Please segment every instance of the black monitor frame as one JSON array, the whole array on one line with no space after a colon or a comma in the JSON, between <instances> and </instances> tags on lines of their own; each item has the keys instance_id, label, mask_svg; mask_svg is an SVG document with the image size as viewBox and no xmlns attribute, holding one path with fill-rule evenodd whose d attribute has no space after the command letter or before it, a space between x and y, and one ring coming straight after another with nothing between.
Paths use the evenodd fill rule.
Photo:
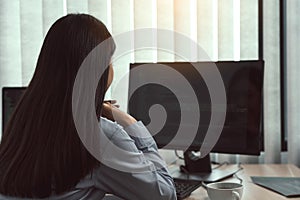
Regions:
<instances>
[{"instance_id":1,"label":"black monitor frame","mask_svg":"<svg viewBox=\"0 0 300 200\"><path fill-rule=\"evenodd\" d=\"M262 106L263 102L262 100L263 86L263 82L264 62L261 60L255 60L251 61L237 61L239 62L231 61L221 61L215 62L217 66L222 65L240 65L238 64L245 65L253 66L253 69L257 70L258 74L251 73L252 71L248 72L253 76L258 76L259 83L257 83L259 86L258 90L260 91L258 95L259 103L260 104L256 105L257 111L256 115L259 119L260 125L259 123L259 128L256 126L256 135L257 141L255 141L253 145L253 149L247 148L242 151L238 151L235 149L223 149L217 144L212 151L218 153L246 154L249 155L259 155L261 150L263 149L262 122L262 115L263 117ZM202 159L196 159L190 156L192 150L199 150L199 146L195 146L191 145L188 150L184 153L185 167L186 171L191 172L204 173L211 172L210 159L209 155ZM170 65L179 64L185 65L191 63L183 62L179 62L175 63L158 63L156 64ZM150 64L148 63L135 63L130 65L130 69L134 69L133 68L143 64ZM156 140L158 147L162 148L166 144L161 144L161 142ZM128 109L129 113L136 117L135 114L130 111L130 98L129 103ZM222 69L219 69L222 75ZM129 91L130 89L130 82L129 80ZM257 125L257 120L254 121ZM200 62L203 63L209 63L207 62Z\"/></svg>"}]
</instances>

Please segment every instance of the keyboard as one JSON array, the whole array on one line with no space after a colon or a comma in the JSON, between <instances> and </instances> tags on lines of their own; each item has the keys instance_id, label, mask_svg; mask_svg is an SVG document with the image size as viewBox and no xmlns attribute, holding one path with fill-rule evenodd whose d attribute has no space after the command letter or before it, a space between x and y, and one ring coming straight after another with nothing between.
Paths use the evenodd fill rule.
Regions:
<instances>
[{"instance_id":1,"label":"keyboard","mask_svg":"<svg viewBox=\"0 0 300 200\"><path fill-rule=\"evenodd\" d=\"M188 180L174 179L175 186L176 190L177 199L180 200L181 200L189 196L195 190L201 186L201 182L200 181Z\"/></svg>"}]
</instances>

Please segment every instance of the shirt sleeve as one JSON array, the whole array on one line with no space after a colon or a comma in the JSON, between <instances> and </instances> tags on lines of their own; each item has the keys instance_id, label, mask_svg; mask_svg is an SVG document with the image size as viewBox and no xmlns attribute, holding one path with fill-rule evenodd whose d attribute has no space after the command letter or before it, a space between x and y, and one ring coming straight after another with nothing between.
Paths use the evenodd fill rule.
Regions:
<instances>
[{"instance_id":1,"label":"shirt sleeve","mask_svg":"<svg viewBox=\"0 0 300 200\"><path fill-rule=\"evenodd\" d=\"M111 138L111 145L106 145L105 149L106 155L112 155L105 157L100 167L94 170L93 174L93 178L96 187L108 193L111 193L124 199L137 200L141 199L146 200L151 199L172 200L176 199L176 194L172 177L170 175L167 169L164 161L159 154L154 140L149 132L141 122L137 122L125 128L125 131L122 127L118 127ZM120 153L122 156L115 155Z\"/></svg>"}]
</instances>

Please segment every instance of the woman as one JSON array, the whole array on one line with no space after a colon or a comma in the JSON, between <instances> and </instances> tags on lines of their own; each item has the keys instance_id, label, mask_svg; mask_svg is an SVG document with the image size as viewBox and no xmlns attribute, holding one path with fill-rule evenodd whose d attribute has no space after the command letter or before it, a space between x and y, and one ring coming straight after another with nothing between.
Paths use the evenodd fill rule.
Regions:
<instances>
[{"instance_id":1,"label":"woman","mask_svg":"<svg viewBox=\"0 0 300 200\"><path fill-rule=\"evenodd\" d=\"M104 164L91 155L84 145L76 131L72 113L72 92L77 72L85 58L97 45L111 37L108 31L103 23L91 16L83 14L71 14L57 20L50 29L44 41L37 63L36 69L32 79L24 95L20 101L7 126L2 138L0 148L0 199L37 199L41 198L54 199L102 199L107 192L125 199L176 199L173 183L168 171L163 167L163 161L157 153L157 148L154 141L147 130L141 122L137 122L134 118L108 103L103 103L104 95L112 80L113 75L112 66L105 70L98 84L95 101L95 108L99 123L105 135L112 140L113 144L122 146L122 148L129 151L130 156L144 161L143 163L126 163L126 159L119 161L110 160L114 165L132 167L132 173L117 170L109 165ZM105 52L101 52L102 63L109 63L115 48L115 43L111 40ZM135 171L134 166L142 165L150 166L161 166L157 170L139 173ZM141 138L130 136L128 134L146 136ZM117 122L113 122L112 112ZM101 150L109 151L106 146ZM145 154L150 155L151 162ZM104 68L107 66L98 66Z\"/></svg>"}]
</instances>

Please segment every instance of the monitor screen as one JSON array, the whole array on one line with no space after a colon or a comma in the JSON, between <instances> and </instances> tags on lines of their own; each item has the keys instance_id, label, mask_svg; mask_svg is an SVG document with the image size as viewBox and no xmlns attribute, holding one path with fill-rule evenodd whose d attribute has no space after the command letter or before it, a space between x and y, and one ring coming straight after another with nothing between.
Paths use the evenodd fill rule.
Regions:
<instances>
[{"instance_id":1,"label":"monitor screen","mask_svg":"<svg viewBox=\"0 0 300 200\"><path fill-rule=\"evenodd\" d=\"M4 132L6 126L18 102L25 91L26 88L24 87L3 87L2 90L2 132Z\"/></svg>"},{"instance_id":2,"label":"monitor screen","mask_svg":"<svg viewBox=\"0 0 300 200\"><path fill-rule=\"evenodd\" d=\"M172 146L167 145L176 135L180 126L193 128L197 127L196 134L188 149L191 150L199 150L207 133L212 115L212 101L207 83L200 72L196 70L209 70L208 66L213 64L218 70L223 82L226 96L225 107L225 120L222 125L221 134L217 142L211 151L222 153L233 153L255 155L259 155L262 148L262 130L261 132L262 108L263 61L240 61L238 62L228 61L218 62L196 62L200 68L195 69L194 64L186 62L160 63L136 63L130 65L129 92L128 110L130 114L143 122L154 136L154 138L159 148L178 149L183 149L187 142L184 137ZM194 93L186 92L183 88L180 77L174 77L174 73L165 73L161 71L161 67L168 67L180 73L185 80L187 80ZM193 116L197 116L198 111L200 117L197 123L182 118L182 113L189 113ZM158 113L161 113L159 117L151 116L151 112L155 113L155 109L159 110ZM134 70L146 65L149 70ZM196 102L192 101L193 95L196 95ZM151 81L151 76L153 76L156 81ZM184 132L188 138L189 131ZM211 75L211 79L218 78ZM218 105L221 107L225 105Z\"/></svg>"}]
</instances>

